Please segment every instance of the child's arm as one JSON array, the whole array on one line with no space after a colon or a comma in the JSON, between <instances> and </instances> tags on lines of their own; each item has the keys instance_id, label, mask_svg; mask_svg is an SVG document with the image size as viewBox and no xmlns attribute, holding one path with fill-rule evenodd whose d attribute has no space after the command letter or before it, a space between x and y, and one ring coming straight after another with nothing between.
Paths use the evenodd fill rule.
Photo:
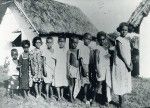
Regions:
<instances>
[{"instance_id":1,"label":"child's arm","mask_svg":"<svg viewBox=\"0 0 150 108\"><path fill-rule=\"evenodd\" d=\"M35 74L35 72L34 69L35 71L34 66L34 60L33 59L35 58L31 57L34 55L30 55L29 58L30 65L31 71L31 75L34 76Z\"/></svg>"},{"instance_id":2,"label":"child's arm","mask_svg":"<svg viewBox=\"0 0 150 108\"><path fill-rule=\"evenodd\" d=\"M70 64L69 60L70 62L70 51L68 49L67 56L67 77L69 77L69 74Z\"/></svg>"},{"instance_id":3,"label":"child's arm","mask_svg":"<svg viewBox=\"0 0 150 108\"><path fill-rule=\"evenodd\" d=\"M99 68L99 64L100 58L99 57L100 51L98 50L95 51L96 55L95 57L97 58L95 58L96 62L96 73L98 78L102 77L101 76Z\"/></svg>"},{"instance_id":4,"label":"child's arm","mask_svg":"<svg viewBox=\"0 0 150 108\"><path fill-rule=\"evenodd\" d=\"M46 57L42 56L42 63L43 67L42 65L43 69L43 74L45 78L47 75L46 68L45 70L46 66L45 67L46 63Z\"/></svg>"},{"instance_id":5,"label":"child's arm","mask_svg":"<svg viewBox=\"0 0 150 108\"><path fill-rule=\"evenodd\" d=\"M8 59L8 57L5 58L4 67L4 72L8 72L8 67L10 63Z\"/></svg>"}]
</instances>

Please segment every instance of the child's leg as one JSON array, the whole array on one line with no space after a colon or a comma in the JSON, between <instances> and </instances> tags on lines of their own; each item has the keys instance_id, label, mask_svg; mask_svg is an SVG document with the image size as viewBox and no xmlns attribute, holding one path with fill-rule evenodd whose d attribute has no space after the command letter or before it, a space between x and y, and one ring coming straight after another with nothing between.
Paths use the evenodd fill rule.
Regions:
<instances>
[{"instance_id":1,"label":"child's leg","mask_svg":"<svg viewBox=\"0 0 150 108\"><path fill-rule=\"evenodd\" d=\"M60 87L58 87L56 88L58 96L58 100L62 99L61 98L60 93Z\"/></svg>"},{"instance_id":2,"label":"child's leg","mask_svg":"<svg viewBox=\"0 0 150 108\"><path fill-rule=\"evenodd\" d=\"M87 94L88 88L88 84L85 84L84 87L84 97L83 101L86 102L87 100Z\"/></svg>"},{"instance_id":3,"label":"child's leg","mask_svg":"<svg viewBox=\"0 0 150 108\"><path fill-rule=\"evenodd\" d=\"M37 97L38 93L38 83L36 82L34 84L35 94Z\"/></svg>"},{"instance_id":4,"label":"child's leg","mask_svg":"<svg viewBox=\"0 0 150 108\"><path fill-rule=\"evenodd\" d=\"M64 87L61 87L60 91L60 95L62 100L65 100L64 95Z\"/></svg>"},{"instance_id":5,"label":"child's leg","mask_svg":"<svg viewBox=\"0 0 150 108\"><path fill-rule=\"evenodd\" d=\"M122 98L120 94L119 96L119 104L120 108L122 104Z\"/></svg>"},{"instance_id":6,"label":"child's leg","mask_svg":"<svg viewBox=\"0 0 150 108\"><path fill-rule=\"evenodd\" d=\"M51 97L52 99L54 95L52 87L52 83L51 82L49 89L50 88Z\"/></svg>"},{"instance_id":7,"label":"child's leg","mask_svg":"<svg viewBox=\"0 0 150 108\"><path fill-rule=\"evenodd\" d=\"M73 83L74 83L72 78L70 78L70 86L69 84L70 96L72 102L73 100Z\"/></svg>"},{"instance_id":8,"label":"child's leg","mask_svg":"<svg viewBox=\"0 0 150 108\"><path fill-rule=\"evenodd\" d=\"M46 85L46 90L47 100L49 96L49 91L50 85L48 82Z\"/></svg>"},{"instance_id":9,"label":"child's leg","mask_svg":"<svg viewBox=\"0 0 150 108\"><path fill-rule=\"evenodd\" d=\"M41 95L42 87L42 82L40 82L39 85L39 95Z\"/></svg>"}]
</instances>

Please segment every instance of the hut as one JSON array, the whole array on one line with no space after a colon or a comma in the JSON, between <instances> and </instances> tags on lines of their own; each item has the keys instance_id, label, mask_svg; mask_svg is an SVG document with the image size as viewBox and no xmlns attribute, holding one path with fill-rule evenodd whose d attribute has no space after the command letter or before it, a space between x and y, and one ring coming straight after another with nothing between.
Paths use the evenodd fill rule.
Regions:
<instances>
[{"instance_id":1,"label":"hut","mask_svg":"<svg viewBox=\"0 0 150 108\"><path fill-rule=\"evenodd\" d=\"M1 12L0 13L0 24L2 21L3 17L6 13L6 9L7 11L8 7L15 18L17 23L18 23L19 29L14 32L14 34L19 35L13 40L11 40L11 43L13 43L13 46L19 46L20 41L25 39L32 40L33 37L37 36L46 37L52 35L54 36L65 35L68 37L72 36L70 35L75 35L81 37L84 33L88 32L92 34L93 36L96 35L97 31L98 31L96 27L91 23L87 17L79 8L62 3L52 0L2 0L0 7ZM22 37L17 37L20 36Z\"/></svg>"}]
</instances>

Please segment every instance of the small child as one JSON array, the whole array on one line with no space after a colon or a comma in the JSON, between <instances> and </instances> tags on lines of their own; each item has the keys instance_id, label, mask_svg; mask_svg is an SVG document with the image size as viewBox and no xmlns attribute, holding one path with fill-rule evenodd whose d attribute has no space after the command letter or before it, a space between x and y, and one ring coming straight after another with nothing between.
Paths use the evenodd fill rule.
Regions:
<instances>
[{"instance_id":1,"label":"small child","mask_svg":"<svg viewBox=\"0 0 150 108\"><path fill-rule=\"evenodd\" d=\"M36 98L37 97L41 95L42 86L43 76L46 76L46 74L44 70L44 60L42 50L40 48L42 44L42 39L39 37L35 37L33 38L33 42L32 42L34 47L36 48L32 50L30 54L31 64L31 73L33 77L33 83L36 94Z\"/></svg>"},{"instance_id":2,"label":"small child","mask_svg":"<svg viewBox=\"0 0 150 108\"><path fill-rule=\"evenodd\" d=\"M109 101L110 103L111 99L110 91L111 87L111 80L110 65L110 58L109 49L109 45L106 35L106 33L102 31L100 32L98 32L97 37L97 42L98 44L96 50L96 59L97 73L97 77L98 85L97 90L98 88L98 93L103 94L103 96L106 96L103 98L107 98L103 100L107 101L105 103L107 106ZM106 84L106 88L105 88L106 93L102 93L102 83L105 83Z\"/></svg>"},{"instance_id":3,"label":"small child","mask_svg":"<svg viewBox=\"0 0 150 108\"><path fill-rule=\"evenodd\" d=\"M29 52L30 42L29 40L23 40L22 43L22 47L24 51L20 56L19 59L20 72L19 83L19 88L22 90L23 94L24 97L28 96L29 88L29 74L31 70L30 67L30 61L29 57L30 59L29 55L30 56Z\"/></svg>"},{"instance_id":4,"label":"small child","mask_svg":"<svg viewBox=\"0 0 150 108\"><path fill-rule=\"evenodd\" d=\"M87 95L89 88L90 84L89 77L89 72L90 74L89 69L90 59L91 47L89 46L92 40L92 38L91 34L87 33L85 33L84 36L84 45L82 45L80 51L79 56L81 61L82 69L82 73L81 77L82 85L84 89L84 97L83 101L88 104L89 101L87 101Z\"/></svg>"},{"instance_id":5,"label":"small child","mask_svg":"<svg viewBox=\"0 0 150 108\"><path fill-rule=\"evenodd\" d=\"M18 92L15 90L19 89L19 78L18 80L19 75L18 62L18 50L16 49L12 49L11 52L11 57L9 58L7 57L4 64L4 69L5 67L8 71L7 72L9 73L7 73L9 77L7 90L7 94L8 92L11 97L15 96L14 95L14 92Z\"/></svg>"},{"instance_id":6,"label":"small child","mask_svg":"<svg viewBox=\"0 0 150 108\"><path fill-rule=\"evenodd\" d=\"M79 49L77 49L77 46L79 41L78 37L72 37L70 41L71 43L71 48L68 50L67 55L67 66L68 78L70 83L69 84L71 98L71 102L73 102L75 98L78 94L80 90L80 80L79 65Z\"/></svg>"},{"instance_id":7,"label":"small child","mask_svg":"<svg viewBox=\"0 0 150 108\"><path fill-rule=\"evenodd\" d=\"M44 62L45 60L44 69L46 71L47 75L48 76L44 77L44 81L46 85L46 89L47 99L49 98L49 89L51 92L51 98L54 99L52 87L52 85L54 82L54 75L56 63L56 59L54 55L54 50L52 46L53 44L53 40L54 42L53 37L47 37L46 40L47 50L46 48L43 52L44 58L45 59Z\"/></svg>"},{"instance_id":8,"label":"small child","mask_svg":"<svg viewBox=\"0 0 150 108\"><path fill-rule=\"evenodd\" d=\"M61 36L59 37L58 38L58 42L59 48L57 49L55 55L56 53L56 61L55 76L55 84L54 84L57 90L58 96L58 100L65 100L64 95L64 87L67 87L68 86L67 73L67 51L65 47L66 42L66 38L62 36Z\"/></svg>"}]
</instances>

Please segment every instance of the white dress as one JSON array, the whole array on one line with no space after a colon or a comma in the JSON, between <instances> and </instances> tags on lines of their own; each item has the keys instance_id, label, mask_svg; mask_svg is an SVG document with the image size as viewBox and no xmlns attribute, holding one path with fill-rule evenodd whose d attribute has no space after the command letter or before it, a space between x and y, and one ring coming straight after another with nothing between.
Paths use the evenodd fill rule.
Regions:
<instances>
[{"instance_id":1,"label":"white dress","mask_svg":"<svg viewBox=\"0 0 150 108\"><path fill-rule=\"evenodd\" d=\"M112 80L113 90L114 94L119 95L123 95L127 93L131 93L132 88L131 85L131 72L128 71L123 61L119 58L117 54L116 55L115 60L113 66L112 76ZM121 44L122 49L121 47L121 49L125 55L125 57L129 65L131 62L131 49L129 40L125 38L119 37L115 40L118 40Z\"/></svg>"},{"instance_id":2,"label":"white dress","mask_svg":"<svg viewBox=\"0 0 150 108\"><path fill-rule=\"evenodd\" d=\"M47 83L53 83L54 82L54 78L53 78L55 70L55 60L56 58L54 52L53 53L51 52L47 49L43 50L43 55L45 58L45 70L47 74L46 78L45 76L44 78L44 82Z\"/></svg>"},{"instance_id":3,"label":"white dress","mask_svg":"<svg viewBox=\"0 0 150 108\"><path fill-rule=\"evenodd\" d=\"M57 87L68 86L67 73L67 51L64 47L63 49L57 48L57 50L55 50L56 64L55 72L54 77L55 77L54 80L54 86Z\"/></svg>"}]
</instances>

